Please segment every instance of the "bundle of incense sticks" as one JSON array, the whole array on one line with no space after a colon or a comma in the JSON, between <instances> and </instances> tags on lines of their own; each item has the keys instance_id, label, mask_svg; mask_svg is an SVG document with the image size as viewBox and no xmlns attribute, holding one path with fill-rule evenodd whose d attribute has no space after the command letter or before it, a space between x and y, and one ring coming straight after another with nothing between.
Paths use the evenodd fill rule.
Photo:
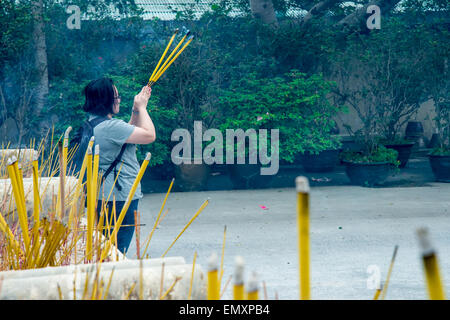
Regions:
<instances>
[{"instance_id":1,"label":"bundle of incense sticks","mask_svg":"<svg viewBox=\"0 0 450 320\"><path fill-rule=\"evenodd\" d=\"M169 67L178 57L190 43L194 39L193 35L189 36L190 32L189 29L185 34L167 58L162 64L162 62L166 55L173 41L178 33L179 29L176 29L173 34L161 57L152 74L150 77L147 85L150 87L160 78ZM184 42L184 44L181 48L181 46ZM186 38L188 40L185 42Z\"/></svg>"}]
</instances>

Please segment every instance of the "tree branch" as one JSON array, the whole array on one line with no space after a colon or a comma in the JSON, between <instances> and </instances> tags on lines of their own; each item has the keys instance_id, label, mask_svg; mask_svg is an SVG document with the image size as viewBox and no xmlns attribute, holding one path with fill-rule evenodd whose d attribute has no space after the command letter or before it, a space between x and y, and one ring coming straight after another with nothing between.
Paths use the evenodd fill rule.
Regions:
<instances>
[{"instance_id":1,"label":"tree branch","mask_svg":"<svg viewBox=\"0 0 450 320\"><path fill-rule=\"evenodd\" d=\"M303 27L309 21L316 16L322 13L333 6L344 1L340 0L323 0L312 7L308 12L303 18L301 24Z\"/></svg>"},{"instance_id":2,"label":"tree branch","mask_svg":"<svg viewBox=\"0 0 450 320\"><path fill-rule=\"evenodd\" d=\"M358 8L351 14L342 19L335 24L338 26L357 27L362 25L366 26L365 20L367 16L367 10L368 6L373 5L377 5L380 9L382 15L392 10L401 0L371 0L362 7Z\"/></svg>"}]
</instances>

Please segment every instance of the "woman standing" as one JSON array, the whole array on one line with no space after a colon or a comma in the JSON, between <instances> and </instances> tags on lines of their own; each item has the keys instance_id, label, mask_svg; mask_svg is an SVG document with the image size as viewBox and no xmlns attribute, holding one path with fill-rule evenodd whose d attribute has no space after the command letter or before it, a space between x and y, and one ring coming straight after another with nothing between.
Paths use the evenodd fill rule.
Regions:
<instances>
[{"instance_id":1,"label":"woman standing","mask_svg":"<svg viewBox=\"0 0 450 320\"><path fill-rule=\"evenodd\" d=\"M84 90L86 100L83 108L89 115L89 121L95 121L99 122L94 128L95 144L100 146L99 163L99 168L104 174L121 153L120 161L113 167L114 174L108 174L101 185L99 197L106 201L111 192L107 206L110 218L112 213L113 200L115 198L116 212L120 212L126 201L131 188L140 168L136 155L136 144L148 144L154 142L156 138L155 128L147 110L147 106L151 93L151 87L145 86L134 98L131 117L129 123L112 117L119 112L121 98L117 89L112 80L108 78L102 78L90 82ZM127 251L133 236L135 227L134 211L138 211L138 202L143 196L140 184L132 198L131 203L120 228L117 235L117 247L124 255ZM102 201L100 198L97 207L97 216L100 212ZM120 173L115 184L113 184L120 167Z\"/></svg>"}]
</instances>

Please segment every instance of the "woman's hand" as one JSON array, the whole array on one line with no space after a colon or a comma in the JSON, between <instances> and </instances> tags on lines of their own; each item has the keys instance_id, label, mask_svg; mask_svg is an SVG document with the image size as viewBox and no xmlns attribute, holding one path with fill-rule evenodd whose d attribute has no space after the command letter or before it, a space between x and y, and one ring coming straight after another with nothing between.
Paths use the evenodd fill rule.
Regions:
<instances>
[{"instance_id":1,"label":"woman's hand","mask_svg":"<svg viewBox=\"0 0 450 320\"><path fill-rule=\"evenodd\" d=\"M138 111L142 109L146 109L149 99L151 95L151 87L147 86L146 86L142 88L142 89L134 98L133 110Z\"/></svg>"},{"instance_id":2,"label":"woman's hand","mask_svg":"<svg viewBox=\"0 0 450 320\"><path fill-rule=\"evenodd\" d=\"M154 125L150 117L146 108L149 99L151 95L151 88L148 86L142 88L141 92L135 96L132 115L129 123L135 126L133 133L129 137L126 142L134 144L148 144L153 142L156 138L156 134Z\"/></svg>"}]
</instances>

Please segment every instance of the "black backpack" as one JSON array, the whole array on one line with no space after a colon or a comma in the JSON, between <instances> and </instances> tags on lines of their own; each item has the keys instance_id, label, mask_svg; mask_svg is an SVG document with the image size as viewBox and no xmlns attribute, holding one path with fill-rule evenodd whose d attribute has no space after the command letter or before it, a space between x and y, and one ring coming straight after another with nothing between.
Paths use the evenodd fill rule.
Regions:
<instances>
[{"instance_id":1,"label":"black backpack","mask_svg":"<svg viewBox=\"0 0 450 320\"><path fill-rule=\"evenodd\" d=\"M80 129L78 130L70 141L69 150L73 149L73 148L79 146L74 154L70 165L74 175L79 173L81 169L84 158L91 138L94 134L94 127L103 122L110 119L106 117L97 117L95 118L84 122ZM127 144L125 142L122 147L118 155L108 168L104 173L102 177L103 180L109 175L112 170L114 170L114 180L116 177L117 172L116 169L116 165L119 163L126 148ZM115 186L119 191L122 189L117 179ZM84 180L85 182L86 177L85 175ZM95 145L95 139L94 141L94 147Z\"/></svg>"}]
</instances>

